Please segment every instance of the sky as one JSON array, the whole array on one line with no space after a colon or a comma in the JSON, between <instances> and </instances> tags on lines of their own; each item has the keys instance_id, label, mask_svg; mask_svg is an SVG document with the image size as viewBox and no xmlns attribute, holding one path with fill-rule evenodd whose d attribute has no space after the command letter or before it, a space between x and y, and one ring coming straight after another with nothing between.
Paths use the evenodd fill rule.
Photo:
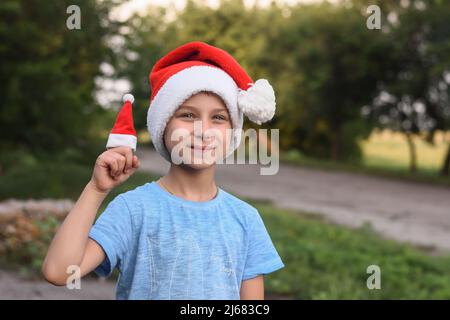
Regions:
<instances>
[{"instance_id":1,"label":"sky","mask_svg":"<svg viewBox=\"0 0 450 320\"><path fill-rule=\"evenodd\" d=\"M185 0L130 0L124 4L114 11L114 18L121 19L119 20L125 19L134 12L144 10L149 4L162 6L169 7L174 7L177 9L182 9L187 1ZM306 3L318 2L321 0L275 0L280 3L293 4L301 2ZM270 4L271 0L243 0L248 5L252 5L257 1L262 7ZM219 0L203 0L207 3L212 7L217 6ZM337 1L335 0L330 2Z\"/></svg>"}]
</instances>

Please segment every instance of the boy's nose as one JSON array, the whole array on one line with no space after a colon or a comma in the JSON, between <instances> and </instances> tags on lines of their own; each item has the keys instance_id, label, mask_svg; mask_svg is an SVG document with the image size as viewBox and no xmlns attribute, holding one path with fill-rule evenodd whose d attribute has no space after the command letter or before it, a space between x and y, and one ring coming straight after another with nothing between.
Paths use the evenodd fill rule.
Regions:
<instances>
[{"instance_id":1,"label":"boy's nose","mask_svg":"<svg viewBox=\"0 0 450 320\"><path fill-rule=\"evenodd\" d=\"M200 120L195 122L194 125L194 135L196 138L204 140L209 138L210 134L209 133L209 129L211 128L211 124L210 121L206 120Z\"/></svg>"}]
</instances>

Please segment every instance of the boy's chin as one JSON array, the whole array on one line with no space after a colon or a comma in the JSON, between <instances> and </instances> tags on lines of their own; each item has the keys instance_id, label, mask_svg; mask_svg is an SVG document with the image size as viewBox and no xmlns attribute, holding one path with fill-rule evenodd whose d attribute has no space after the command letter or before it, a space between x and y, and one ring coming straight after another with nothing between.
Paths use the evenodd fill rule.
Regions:
<instances>
[{"instance_id":1,"label":"boy's chin","mask_svg":"<svg viewBox=\"0 0 450 320\"><path fill-rule=\"evenodd\" d=\"M182 165L190 169L197 170L204 170L212 167L216 165L216 163L209 163L203 162L205 163L183 163Z\"/></svg>"},{"instance_id":2,"label":"boy's chin","mask_svg":"<svg viewBox=\"0 0 450 320\"><path fill-rule=\"evenodd\" d=\"M204 158L206 159L198 158L191 158L187 157L187 158L182 157L181 160L179 157L175 162L173 158L172 160L172 164L179 165L183 166L184 167L196 170L201 170L206 169L212 167L216 165L216 159L214 158Z\"/></svg>"}]
</instances>

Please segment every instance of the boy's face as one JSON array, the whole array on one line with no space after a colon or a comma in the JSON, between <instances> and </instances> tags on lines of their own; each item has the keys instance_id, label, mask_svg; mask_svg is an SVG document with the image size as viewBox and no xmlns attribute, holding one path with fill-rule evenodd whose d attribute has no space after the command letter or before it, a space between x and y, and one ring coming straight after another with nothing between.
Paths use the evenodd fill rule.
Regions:
<instances>
[{"instance_id":1,"label":"boy's face","mask_svg":"<svg viewBox=\"0 0 450 320\"><path fill-rule=\"evenodd\" d=\"M212 166L219 157L223 158L230 140L229 131L232 127L232 123L227 109L221 98L212 93L207 93L201 92L192 96L183 103L177 110L167 124L164 135L164 142L167 149L171 155L176 154L180 156L184 164L195 169L203 169Z\"/></svg>"}]
</instances>

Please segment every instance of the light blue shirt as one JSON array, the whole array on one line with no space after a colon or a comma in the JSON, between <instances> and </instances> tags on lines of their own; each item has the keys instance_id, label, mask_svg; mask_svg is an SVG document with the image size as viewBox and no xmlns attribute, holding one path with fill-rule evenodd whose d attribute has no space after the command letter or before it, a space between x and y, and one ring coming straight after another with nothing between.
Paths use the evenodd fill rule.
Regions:
<instances>
[{"instance_id":1,"label":"light blue shirt","mask_svg":"<svg viewBox=\"0 0 450 320\"><path fill-rule=\"evenodd\" d=\"M104 250L107 258L94 270L99 276L108 277L116 266L121 271L116 288L116 299L239 299L241 281L272 272L285 267L274 246L257 209L220 188L216 197L211 200L200 202L190 201L171 194L153 181L116 196L109 204L90 230L89 237L96 241Z\"/></svg>"}]
</instances>

